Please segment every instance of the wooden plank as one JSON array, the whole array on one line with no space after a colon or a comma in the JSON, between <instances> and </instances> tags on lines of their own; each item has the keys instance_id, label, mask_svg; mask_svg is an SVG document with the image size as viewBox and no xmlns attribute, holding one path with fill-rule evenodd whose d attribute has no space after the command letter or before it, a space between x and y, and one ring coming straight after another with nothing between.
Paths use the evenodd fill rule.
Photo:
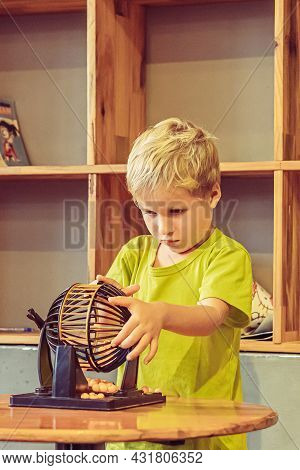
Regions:
<instances>
[{"instance_id":1,"label":"wooden plank","mask_svg":"<svg viewBox=\"0 0 300 470\"><path fill-rule=\"evenodd\" d=\"M80 178L85 179L90 174L119 174L126 173L126 164L98 164L94 165L78 165L56 166L32 166L0 167L0 179L20 179L37 178L41 179L46 178L53 178L66 179L71 178L75 179ZM220 164L221 172L225 175L248 176L272 175L274 171L281 169L300 170L300 162L279 162L267 161L265 162L224 162Z\"/></svg>"},{"instance_id":2,"label":"wooden plank","mask_svg":"<svg viewBox=\"0 0 300 470\"><path fill-rule=\"evenodd\" d=\"M276 344L270 341L241 340L240 351L243 352L260 352L283 353L300 353L300 342L287 342L279 344ZM39 341L39 332L34 333L0 333L0 344L12 344L16 345L20 344L33 345L37 345Z\"/></svg>"},{"instance_id":3,"label":"wooden plank","mask_svg":"<svg viewBox=\"0 0 300 470\"><path fill-rule=\"evenodd\" d=\"M124 237L122 210L122 206L125 201L126 185L124 175L117 178L108 176L98 176L97 181L97 196L96 200L97 212L96 249L95 270L95 274L106 274L114 259L118 252L126 241ZM129 199L129 194L126 198Z\"/></svg>"},{"instance_id":4,"label":"wooden plank","mask_svg":"<svg viewBox=\"0 0 300 470\"><path fill-rule=\"evenodd\" d=\"M182 6L199 4L230 3L241 3L250 0L132 0L132 2L137 4L151 7L151 6L155 7L162 6ZM261 0L259 1L263 1L265 0Z\"/></svg>"},{"instance_id":5,"label":"wooden plank","mask_svg":"<svg viewBox=\"0 0 300 470\"><path fill-rule=\"evenodd\" d=\"M25 0L1 0L0 5L0 15L9 15L7 14L15 15L41 13L51 13L74 12L82 11L86 10L87 4L86 0L33 0L29 1Z\"/></svg>"},{"instance_id":6,"label":"wooden plank","mask_svg":"<svg viewBox=\"0 0 300 470\"><path fill-rule=\"evenodd\" d=\"M96 233L96 274L106 274L117 254L125 243L130 239L140 234L148 233L141 214L137 207L135 206L129 193L126 188L125 175L118 175L118 177L111 175L97 176L96 200L97 210Z\"/></svg>"},{"instance_id":7,"label":"wooden plank","mask_svg":"<svg viewBox=\"0 0 300 470\"><path fill-rule=\"evenodd\" d=\"M283 207L284 203L284 192L283 171L275 171L274 176L274 228L273 251L273 294L274 310L273 333L274 343L282 343L282 335L284 327L285 310L283 298L283 287L284 277L283 270L284 250L286 246L284 234L284 217L285 215Z\"/></svg>"},{"instance_id":8,"label":"wooden plank","mask_svg":"<svg viewBox=\"0 0 300 470\"><path fill-rule=\"evenodd\" d=\"M280 162L280 168L284 170L293 171L300 171L300 161L295 161L295 160L293 161L284 161Z\"/></svg>"},{"instance_id":9,"label":"wooden plank","mask_svg":"<svg viewBox=\"0 0 300 470\"><path fill-rule=\"evenodd\" d=\"M97 183L97 175L93 174L89 176L89 185L88 208L88 244L87 251L88 273L88 281L91 282L95 279L95 268L96 246L96 237L97 223L96 225L97 217L96 193Z\"/></svg>"},{"instance_id":10,"label":"wooden plank","mask_svg":"<svg viewBox=\"0 0 300 470\"><path fill-rule=\"evenodd\" d=\"M299 38L300 22L300 0L275 0L275 58L274 71L275 89L274 104L275 160L300 160L300 42Z\"/></svg>"},{"instance_id":11,"label":"wooden plank","mask_svg":"<svg viewBox=\"0 0 300 470\"><path fill-rule=\"evenodd\" d=\"M300 0L285 0L284 5L284 26L283 30L284 34L283 69L283 75L284 79L283 88L283 132L284 140L283 145L284 159L289 160L300 160L300 33Z\"/></svg>"},{"instance_id":12,"label":"wooden plank","mask_svg":"<svg viewBox=\"0 0 300 470\"><path fill-rule=\"evenodd\" d=\"M144 65L145 23L145 13L143 7L124 1L115 2L111 0L104 0L100 2L90 0L89 7L92 11L88 15L94 15L95 23L95 34L96 40L94 52L96 58L89 57L91 64L89 68L89 83L95 77L93 84L95 92L96 113L92 118L95 131L95 163L122 163L127 161L129 150L134 139L145 128L145 102Z\"/></svg>"},{"instance_id":13,"label":"wooden plank","mask_svg":"<svg viewBox=\"0 0 300 470\"><path fill-rule=\"evenodd\" d=\"M130 32L132 41L130 58L131 64L131 80L129 108L130 121L129 122L129 145L130 147L141 131L145 130L146 124L146 86L145 82L146 74L146 54L145 50L146 46L145 40L146 32L146 22L145 9L142 7L131 5L130 10L131 19L130 24Z\"/></svg>"},{"instance_id":14,"label":"wooden plank","mask_svg":"<svg viewBox=\"0 0 300 470\"><path fill-rule=\"evenodd\" d=\"M275 47L274 54L274 159L278 161L283 160L283 126L284 128L283 119L283 68L284 46L284 40L283 36L284 26L284 0L275 0L275 13L274 36Z\"/></svg>"},{"instance_id":15,"label":"wooden plank","mask_svg":"<svg viewBox=\"0 0 300 470\"><path fill-rule=\"evenodd\" d=\"M94 165L96 160L95 156L96 154L96 134L95 130L96 120L96 31L95 8L95 0L88 0L87 9L87 130L88 128L87 137L87 165Z\"/></svg>"},{"instance_id":16,"label":"wooden plank","mask_svg":"<svg viewBox=\"0 0 300 470\"><path fill-rule=\"evenodd\" d=\"M240 349L241 352L251 352L274 353L291 353L300 354L300 342L285 342L280 344L276 344L271 341L265 341L245 340L241 340Z\"/></svg>"},{"instance_id":17,"label":"wooden plank","mask_svg":"<svg viewBox=\"0 0 300 470\"><path fill-rule=\"evenodd\" d=\"M92 45L91 51L88 55L88 60L92 61L88 68L90 74L94 76L95 115L90 118L95 120L92 124L95 134L95 150L94 163L116 163L115 122L115 101L114 92L115 70L114 62L115 60L115 18L114 5L111 0L106 0L99 2L92 0L89 3L89 14L90 18L94 17L93 24L95 38L94 51L95 57L92 59ZM94 70L91 69L94 65Z\"/></svg>"},{"instance_id":18,"label":"wooden plank","mask_svg":"<svg viewBox=\"0 0 300 470\"><path fill-rule=\"evenodd\" d=\"M21 333L0 332L0 344L18 344L35 345L39 343L39 341L40 333L38 332L26 333L27 332Z\"/></svg>"},{"instance_id":19,"label":"wooden plank","mask_svg":"<svg viewBox=\"0 0 300 470\"><path fill-rule=\"evenodd\" d=\"M87 179L89 174L117 174L126 172L126 165L120 164L113 165L94 165L62 166L30 166L8 167L0 167L0 179L22 179L35 178L42 179L47 178L67 179L69 178L76 179L80 178Z\"/></svg>"},{"instance_id":20,"label":"wooden plank","mask_svg":"<svg viewBox=\"0 0 300 470\"><path fill-rule=\"evenodd\" d=\"M283 264L283 272L284 274L283 283L285 295L284 298L286 308L285 311L285 321L282 339L283 341L300 340L300 320L299 309L300 289L299 285L300 273L300 226L299 222L300 204L300 194L299 190L300 180L300 172L288 172L284 174L285 200L286 205L285 212L286 214L284 228L286 234Z\"/></svg>"},{"instance_id":21,"label":"wooden plank","mask_svg":"<svg viewBox=\"0 0 300 470\"><path fill-rule=\"evenodd\" d=\"M291 341L298 341L300 337L299 305L300 291L299 285L300 269L300 240L299 223L300 201L299 189L300 181L300 172L290 172L276 171L274 177L274 283L273 287L274 297L274 342L277 343Z\"/></svg>"},{"instance_id":22,"label":"wooden plank","mask_svg":"<svg viewBox=\"0 0 300 470\"><path fill-rule=\"evenodd\" d=\"M259 162L220 162L220 169L222 174L246 176L253 176L257 175L257 176L269 174L272 175L274 171L280 169L280 163L273 161L263 161Z\"/></svg>"}]
</instances>

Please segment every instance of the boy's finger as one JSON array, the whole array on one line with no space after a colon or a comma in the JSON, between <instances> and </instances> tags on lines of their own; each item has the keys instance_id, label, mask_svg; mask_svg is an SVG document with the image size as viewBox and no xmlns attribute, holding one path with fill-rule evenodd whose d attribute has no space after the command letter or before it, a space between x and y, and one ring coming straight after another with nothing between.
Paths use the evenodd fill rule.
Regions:
<instances>
[{"instance_id":1,"label":"boy's finger","mask_svg":"<svg viewBox=\"0 0 300 470\"><path fill-rule=\"evenodd\" d=\"M137 292L140 288L140 287L138 284L134 284L134 285L123 288L122 290L126 296L130 296Z\"/></svg>"},{"instance_id":2,"label":"boy's finger","mask_svg":"<svg viewBox=\"0 0 300 470\"><path fill-rule=\"evenodd\" d=\"M96 276L96 280L99 281L106 282L104 283L110 284L117 288L122 289L122 286L116 281L115 280L99 274Z\"/></svg>"},{"instance_id":3,"label":"boy's finger","mask_svg":"<svg viewBox=\"0 0 300 470\"><path fill-rule=\"evenodd\" d=\"M124 349L128 349L133 347L137 345L142 338L146 335L145 334L138 325L122 342L121 340L119 347L123 348ZM149 337L148 339L148 344L149 342Z\"/></svg>"},{"instance_id":4,"label":"boy's finger","mask_svg":"<svg viewBox=\"0 0 300 470\"><path fill-rule=\"evenodd\" d=\"M110 303L114 305L121 306L123 306L129 308L133 303L136 300L132 297L120 296L116 296L112 297L108 297L109 304Z\"/></svg>"},{"instance_id":5,"label":"boy's finger","mask_svg":"<svg viewBox=\"0 0 300 470\"><path fill-rule=\"evenodd\" d=\"M127 355L126 359L128 360L132 360L139 356L147 347L149 344L149 337L146 333L140 340L136 347Z\"/></svg>"},{"instance_id":6,"label":"boy's finger","mask_svg":"<svg viewBox=\"0 0 300 470\"><path fill-rule=\"evenodd\" d=\"M111 345L114 347L117 346L125 340L132 331L136 328L138 324L137 320L133 317L131 317L126 323L116 337L111 341Z\"/></svg>"},{"instance_id":7,"label":"boy's finger","mask_svg":"<svg viewBox=\"0 0 300 470\"><path fill-rule=\"evenodd\" d=\"M152 360L156 353L158 349L158 340L157 338L153 338L150 344L150 350L147 356L145 357L144 362L145 365L149 363Z\"/></svg>"}]
</instances>

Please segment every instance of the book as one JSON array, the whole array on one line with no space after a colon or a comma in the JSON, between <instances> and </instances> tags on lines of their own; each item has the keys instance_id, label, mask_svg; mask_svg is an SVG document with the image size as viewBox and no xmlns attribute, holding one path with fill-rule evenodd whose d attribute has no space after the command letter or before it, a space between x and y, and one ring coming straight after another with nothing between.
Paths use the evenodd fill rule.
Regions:
<instances>
[{"instance_id":1,"label":"book","mask_svg":"<svg viewBox=\"0 0 300 470\"><path fill-rule=\"evenodd\" d=\"M30 165L28 157L22 137L16 113L15 105L13 101L0 98L0 166L17 166Z\"/></svg>"},{"instance_id":2,"label":"book","mask_svg":"<svg viewBox=\"0 0 300 470\"><path fill-rule=\"evenodd\" d=\"M270 293L265 290L257 281L253 281L252 288L252 307L251 320L249 325L243 330L241 335L241 339L270 340L272 339L273 333L273 316L274 310L273 303L273 299Z\"/></svg>"}]
</instances>

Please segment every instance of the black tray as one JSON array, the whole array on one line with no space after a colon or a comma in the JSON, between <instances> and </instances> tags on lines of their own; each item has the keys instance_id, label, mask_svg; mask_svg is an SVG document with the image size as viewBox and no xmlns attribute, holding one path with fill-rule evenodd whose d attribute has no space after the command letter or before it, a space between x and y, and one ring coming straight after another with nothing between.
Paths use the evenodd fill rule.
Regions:
<instances>
[{"instance_id":1,"label":"black tray","mask_svg":"<svg viewBox=\"0 0 300 470\"><path fill-rule=\"evenodd\" d=\"M10 395L10 406L15 407L53 408L64 409L100 410L105 411L111 411L146 405L166 402L166 397L160 393L144 394L137 396L110 396L100 399L88 399L74 398L56 397L39 395L34 393L26 393L28 394Z\"/></svg>"}]
</instances>

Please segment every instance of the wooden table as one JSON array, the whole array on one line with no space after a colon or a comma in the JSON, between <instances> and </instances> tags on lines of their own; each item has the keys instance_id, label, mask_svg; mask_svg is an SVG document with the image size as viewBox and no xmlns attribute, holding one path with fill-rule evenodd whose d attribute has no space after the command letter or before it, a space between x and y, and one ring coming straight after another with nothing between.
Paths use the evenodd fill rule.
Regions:
<instances>
[{"instance_id":1,"label":"wooden table","mask_svg":"<svg viewBox=\"0 0 300 470\"><path fill-rule=\"evenodd\" d=\"M187 438L208 437L248 432L263 429L274 425L278 419L278 415L272 409L260 405L218 400L191 399L168 397L166 404L149 405L118 411L92 411L32 408L9 408L9 395L0 395L0 440L9 441L54 442L57 449L92 449L102 443L114 441L160 441L181 440Z\"/></svg>"}]
</instances>

